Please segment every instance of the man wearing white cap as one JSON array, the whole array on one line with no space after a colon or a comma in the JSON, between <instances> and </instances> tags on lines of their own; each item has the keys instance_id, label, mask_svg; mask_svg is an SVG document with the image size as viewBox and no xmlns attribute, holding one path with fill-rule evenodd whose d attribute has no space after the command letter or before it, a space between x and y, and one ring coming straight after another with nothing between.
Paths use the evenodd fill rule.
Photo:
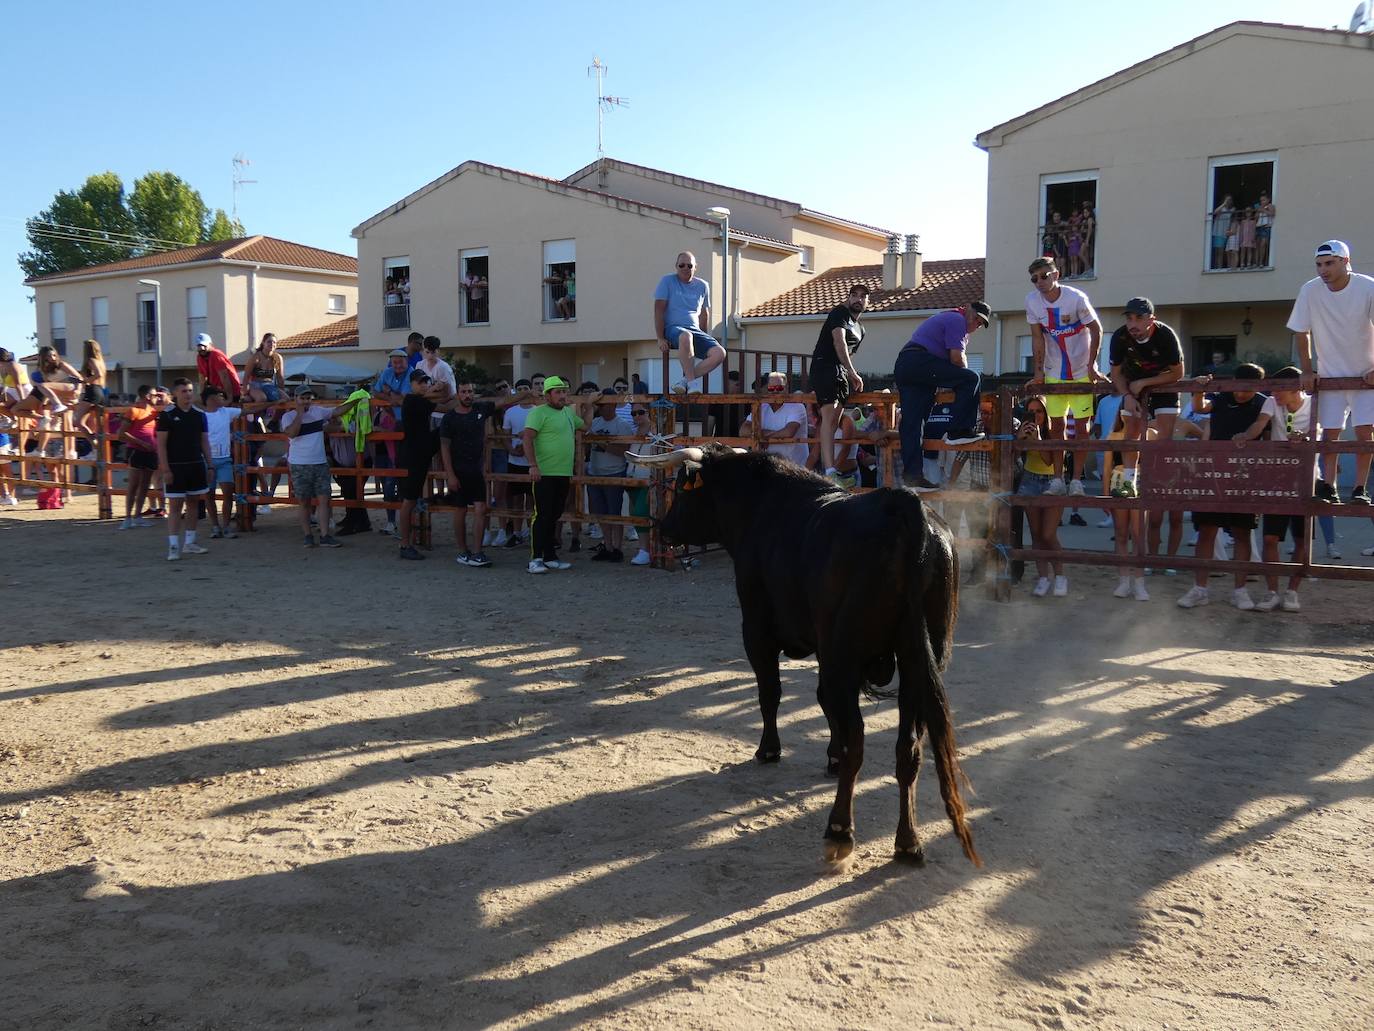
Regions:
<instances>
[{"instance_id":1,"label":"man wearing white cap","mask_svg":"<svg viewBox=\"0 0 1374 1031\"><path fill-rule=\"evenodd\" d=\"M1306 390L1313 387L1313 346L1322 378L1362 378L1367 385L1374 386L1374 278L1351 271L1349 245L1333 239L1316 248L1315 259L1318 276L1302 285L1287 326L1294 334ZM1374 441L1374 390L1323 390L1318 393L1318 418L1324 440L1339 439L1348 415L1352 417L1356 440ZM1335 484L1337 455L1327 454L1321 457L1321 470L1316 487L1316 499L1336 504L1341 503ZM1366 486L1374 454L1357 454L1355 486L1349 500L1355 504L1371 504Z\"/></svg>"},{"instance_id":2,"label":"man wearing white cap","mask_svg":"<svg viewBox=\"0 0 1374 1031\"><path fill-rule=\"evenodd\" d=\"M199 387L202 392L208 387L222 391L230 402L237 403L241 395L241 387L238 370L224 353L215 348L212 337L206 333L199 333L194 340L197 353L197 369L200 382Z\"/></svg>"}]
</instances>

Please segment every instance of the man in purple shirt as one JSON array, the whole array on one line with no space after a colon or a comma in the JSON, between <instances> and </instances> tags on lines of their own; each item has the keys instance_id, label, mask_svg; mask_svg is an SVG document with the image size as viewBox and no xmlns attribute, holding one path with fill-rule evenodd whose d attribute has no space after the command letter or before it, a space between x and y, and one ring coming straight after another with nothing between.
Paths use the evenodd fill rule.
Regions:
<instances>
[{"instance_id":1,"label":"man in purple shirt","mask_svg":"<svg viewBox=\"0 0 1374 1031\"><path fill-rule=\"evenodd\" d=\"M980 376L967 367L965 352L969 335L990 324L991 308L982 301L975 301L963 307L940 313L922 323L897 357L894 375L901 402L900 434L904 482L918 491L934 490L939 486L926 480L922 473L922 446L926 423L939 389L954 389L955 397L951 409L951 424L943 439L950 445L974 443L983 437L975 431Z\"/></svg>"}]
</instances>

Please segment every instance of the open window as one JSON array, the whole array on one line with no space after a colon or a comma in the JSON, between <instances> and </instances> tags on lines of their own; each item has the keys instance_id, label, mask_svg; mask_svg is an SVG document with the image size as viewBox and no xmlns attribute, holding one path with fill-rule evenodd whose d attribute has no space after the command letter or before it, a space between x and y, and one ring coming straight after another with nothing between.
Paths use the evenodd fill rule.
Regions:
<instances>
[{"instance_id":1,"label":"open window","mask_svg":"<svg viewBox=\"0 0 1374 1031\"><path fill-rule=\"evenodd\" d=\"M461 250L459 261L460 288L462 295L460 305L461 325L468 326L490 324L489 272L489 254L486 248Z\"/></svg>"},{"instance_id":2,"label":"open window","mask_svg":"<svg viewBox=\"0 0 1374 1031\"><path fill-rule=\"evenodd\" d=\"M158 339L157 332L158 324L156 293L151 291L137 293L137 328L138 350L142 353L158 351Z\"/></svg>"},{"instance_id":3,"label":"open window","mask_svg":"<svg viewBox=\"0 0 1374 1031\"><path fill-rule=\"evenodd\" d=\"M1041 177L1037 253L1053 257L1064 280L1096 277L1098 228L1097 211L1098 175L1095 171L1049 174Z\"/></svg>"},{"instance_id":4,"label":"open window","mask_svg":"<svg viewBox=\"0 0 1374 1031\"><path fill-rule=\"evenodd\" d=\"M567 321L576 318L576 253L574 240L556 240L543 243L543 321Z\"/></svg>"},{"instance_id":5,"label":"open window","mask_svg":"<svg viewBox=\"0 0 1374 1031\"><path fill-rule=\"evenodd\" d=\"M404 329L410 328L410 265L408 256L385 257L383 271L384 313L383 330Z\"/></svg>"},{"instance_id":6,"label":"open window","mask_svg":"<svg viewBox=\"0 0 1374 1031\"><path fill-rule=\"evenodd\" d=\"M1272 268L1272 250L1276 219L1274 196L1276 173L1276 156L1271 153L1228 156L1209 160L1208 205L1204 220L1206 227L1206 256L1204 267L1206 271L1246 271Z\"/></svg>"}]
</instances>

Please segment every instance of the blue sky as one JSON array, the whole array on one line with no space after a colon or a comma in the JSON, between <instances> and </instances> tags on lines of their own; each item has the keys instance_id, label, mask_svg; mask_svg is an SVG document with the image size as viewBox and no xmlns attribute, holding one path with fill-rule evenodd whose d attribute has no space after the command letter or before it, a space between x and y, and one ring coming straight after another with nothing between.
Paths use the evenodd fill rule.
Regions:
<instances>
[{"instance_id":1,"label":"blue sky","mask_svg":"<svg viewBox=\"0 0 1374 1031\"><path fill-rule=\"evenodd\" d=\"M927 258L978 256L984 252L985 155L971 144L976 132L1237 18L1344 28L1356 1L1162 0L1146 5L1023 4L990 0L966 5L876 1L854 6L804 3L642 4L315 3L238 1L230 5L53 2L10 7L0 45L0 140L0 264L0 343L19 348L34 330L33 309L14 258L26 247L22 222L93 172L114 169L127 185L147 170L169 169L191 181L211 207L231 207L231 158L240 151L252 161L238 210L247 230L353 254L352 226L470 157L552 176L564 176L596 157L595 87L585 72L595 54L610 66L605 91L630 98L630 106L606 115L607 155L786 198L845 217L920 234Z\"/></svg>"}]
</instances>

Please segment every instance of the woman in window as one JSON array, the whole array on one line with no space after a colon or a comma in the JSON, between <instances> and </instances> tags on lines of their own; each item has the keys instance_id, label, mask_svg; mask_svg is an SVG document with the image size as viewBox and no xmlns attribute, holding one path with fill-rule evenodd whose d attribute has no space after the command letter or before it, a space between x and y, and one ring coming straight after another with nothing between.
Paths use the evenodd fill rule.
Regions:
<instances>
[{"instance_id":1,"label":"woman in window","mask_svg":"<svg viewBox=\"0 0 1374 1031\"><path fill-rule=\"evenodd\" d=\"M1233 197L1229 194L1225 194L1222 201L1212 213L1211 220L1211 242L1212 258L1211 269L1221 269L1225 267L1225 251L1227 239L1234 212Z\"/></svg>"},{"instance_id":2,"label":"woman in window","mask_svg":"<svg viewBox=\"0 0 1374 1031\"><path fill-rule=\"evenodd\" d=\"M1095 212L1091 201L1083 200L1080 221L1080 231L1082 235L1081 252L1083 271L1083 275L1091 275L1095 267L1094 248Z\"/></svg>"}]
</instances>

